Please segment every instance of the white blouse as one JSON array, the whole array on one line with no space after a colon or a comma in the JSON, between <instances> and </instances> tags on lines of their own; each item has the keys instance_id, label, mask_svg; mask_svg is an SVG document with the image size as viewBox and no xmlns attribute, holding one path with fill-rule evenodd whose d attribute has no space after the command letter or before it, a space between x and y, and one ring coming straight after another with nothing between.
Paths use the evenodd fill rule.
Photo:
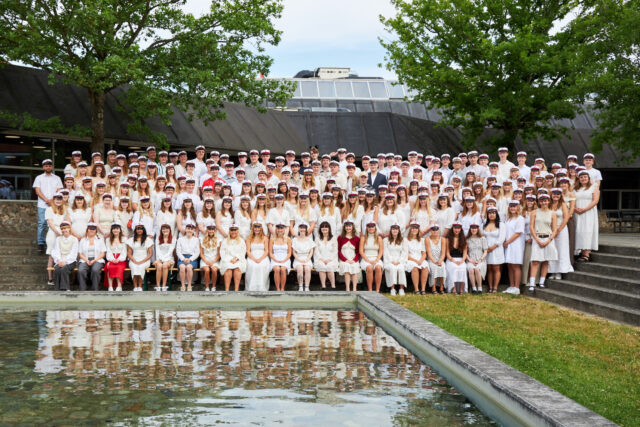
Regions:
<instances>
[{"instance_id":1,"label":"white blouse","mask_svg":"<svg viewBox=\"0 0 640 427\"><path fill-rule=\"evenodd\" d=\"M85 237L86 238L81 239L78 246L78 254L81 254L88 258L91 257L96 258L100 254L106 251L106 247L105 243L103 239L96 236L93 240L93 254L90 254L92 248L89 243L89 239ZM104 258L97 261L99 263L104 263ZM79 262L85 262L80 257Z\"/></svg>"},{"instance_id":2,"label":"white blouse","mask_svg":"<svg viewBox=\"0 0 640 427\"><path fill-rule=\"evenodd\" d=\"M180 261L184 261L186 257L185 254L190 254L189 258L192 262L198 259L200 254L200 242L198 238L194 236L190 238L185 235L178 238L176 246L176 255Z\"/></svg>"}]
</instances>

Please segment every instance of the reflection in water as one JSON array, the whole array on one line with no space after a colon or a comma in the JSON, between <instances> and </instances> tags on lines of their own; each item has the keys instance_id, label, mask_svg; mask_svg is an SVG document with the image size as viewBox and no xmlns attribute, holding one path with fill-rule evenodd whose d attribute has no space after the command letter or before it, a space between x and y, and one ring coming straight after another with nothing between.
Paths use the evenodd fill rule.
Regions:
<instances>
[{"instance_id":1,"label":"reflection in water","mask_svg":"<svg viewBox=\"0 0 640 427\"><path fill-rule=\"evenodd\" d=\"M0 393L0 409L6 422L73 424L85 421L154 424L189 424L218 422L299 425L322 424L384 425L389 424L415 425L490 424L490 420L427 366L422 363L360 312L310 310L282 311L216 311L128 310L124 311L79 311L3 312L4 322L0 324L0 383L5 384L4 393Z\"/></svg>"}]
</instances>

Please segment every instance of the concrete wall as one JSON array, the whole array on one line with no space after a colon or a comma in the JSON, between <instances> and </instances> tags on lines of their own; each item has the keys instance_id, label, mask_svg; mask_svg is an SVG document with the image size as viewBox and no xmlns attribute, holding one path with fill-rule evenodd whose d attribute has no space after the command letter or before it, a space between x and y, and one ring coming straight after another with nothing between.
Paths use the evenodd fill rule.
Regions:
<instances>
[{"instance_id":1,"label":"concrete wall","mask_svg":"<svg viewBox=\"0 0 640 427\"><path fill-rule=\"evenodd\" d=\"M4 236L8 235L20 235L24 237L35 237L37 224L37 210L36 201L10 200L2 200L0 203L0 235Z\"/></svg>"}]
</instances>

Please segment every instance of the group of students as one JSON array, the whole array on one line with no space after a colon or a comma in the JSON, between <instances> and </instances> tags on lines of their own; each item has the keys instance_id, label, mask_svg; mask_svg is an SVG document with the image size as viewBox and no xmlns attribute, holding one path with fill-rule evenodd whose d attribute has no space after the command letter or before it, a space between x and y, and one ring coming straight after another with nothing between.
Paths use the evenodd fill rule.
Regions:
<instances>
[{"instance_id":1,"label":"group of students","mask_svg":"<svg viewBox=\"0 0 640 427\"><path fill-rule=\"evenodd\" d=\"M344 280L346 291L356 290L360 282L378 293L384 280L392 295L404 295L409 279L415 293L482 293L485 278L489 293L496 292L505 263L510 287L504 292L519 294L523 284L532 292L536 284L542 288L549 273L556 278L573 270L573 261L589 262L591 250L598 250L598 208L601 174L594 166L594 154L586 153L579 165L577 156L568 156L566 163L547 165L541 157L527 167L527 152L517 152L517 165L509 161L509 150L499 149L499 161L489 162L489 155L472 152L437 157L410 152L407 158L391 153L363 157L357 166L354 154L342 149L321 156L316 148L301 154L299 163L293 150L272 160L269 150L237 153L238 164L214 150L206 160L205 146L197 146L195 159L189 160L186 152L158 152L150 146L144 156L108 152L105 159L97 152L85 163L79 150L73 152L63 180L54 174L51 160L43 161L44 173L33 182L38 199L38 245L50 255L49 282L60 290L69 290L71 274L76 268L80 290L99 290L101 282L109 290L121 291L124 271L129 268L135 291L140 291L149 267L155 267L155 290L165 291L172 268L177 267L181 290L192 290L195 270L199 269L206 292L215 290L219 275L226 289L239 290L243 274L246 291L269 291L272 273L276 291L284 291L290 269L296 270L298 290L308 292L313 269L318 273L322 288L335 288L338 275Z\"/></svg>"}]
</instances>

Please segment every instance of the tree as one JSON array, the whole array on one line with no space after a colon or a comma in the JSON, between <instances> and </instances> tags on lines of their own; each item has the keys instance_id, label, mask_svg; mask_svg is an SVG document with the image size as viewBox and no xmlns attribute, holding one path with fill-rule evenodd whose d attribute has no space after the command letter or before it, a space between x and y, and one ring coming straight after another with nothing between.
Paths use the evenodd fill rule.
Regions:
<instances>
[{"instance_id":1,"label":"tree","mask_svg":"<svg viewBox=\"0 0 640 427\"><path fill-rule=\"evenodd\" d=\"M289 96L290 88L276 81L256 78L268 73L272 60L263 53L265 44L278 44L281 33L273 27L272 20L280 16L282 8L281 0L214 0L208 13L197 18L181 9L187 0L99 0L89 1L67 0L1 0L0 5L0 59L16 61L48 71L52 82L57 79L86 88L91 107L92 152L104 149L104 112L105 100L115 88L124 86L128 89L116 101L128 117L129 133L147 136L153 141L162 143L163 135L153 134L144 124L144 118L158 116L168 125L174 108L185 112L190 120L196 117L206 122L224 117L223 102L240 102L260 109L264 99L271 99L281 106Z\"/></svg>"},{"instance_id":2,"label":"tree","mask_svg":"<svg viewBox=\"0 0 640 427\"><path fill-rule=\"evenodd\" d=\"M593 102L592 113L595 117L598 126L591 138L593 151L601 152L603 144L611 144L624 153L630 154L624 160L632 161L640 155L640 32L637 27L640 22L640 2L636 0L594 0L585 2L584 7L572 22L573 32L587 34L580 48L579 68L581 72L578 76L577 85L580 95Z\"/></svg>"},{"instance_id":3,"label":"tree","mask_svg":"<svg viewBox=\"0 0 640 427\"><path fill-rule=\"evenodd\" d=\"M396 17L380 17L387 30L394 36L392 41L380 41L387 51L386 60L388 69L396 72L400 81L416 92L414 100L428 103L432 107L439 109L443 115L442 124L459 128L463 135L463 141L466 147L479 143L485 148L512 147L518 137L524 142L540 136L550 141L568 130L553 124L554 120L573 118L580 107L569 98L574 84L574 70L577 39L567 28L558 28L558 22L566 20L577 1L571 0L392 0L397 12ZM486 132L486 128L494 128L492 132Z\"/></svg>"}]
</instances>

